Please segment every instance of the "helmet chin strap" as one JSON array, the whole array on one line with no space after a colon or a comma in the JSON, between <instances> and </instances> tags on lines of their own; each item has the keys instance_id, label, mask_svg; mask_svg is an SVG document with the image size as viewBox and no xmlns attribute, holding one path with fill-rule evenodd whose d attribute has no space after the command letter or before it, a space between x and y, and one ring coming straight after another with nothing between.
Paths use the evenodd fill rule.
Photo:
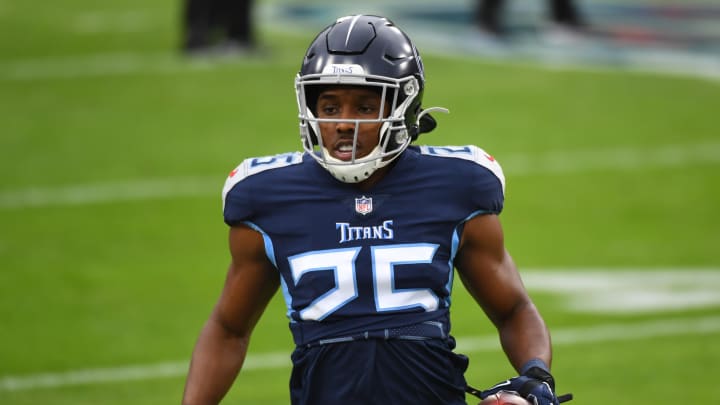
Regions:
<instances>
[{"instance_id":1,"label":"helmet chin strap","mask_svg":"<svg viewBox=\"0 0 720 405\"><path fill-rule=\"evenodd\" d=\"M337 179L343 182L350 183L358 183L368 178L378 169L389 163L392 159L388 161L381 160L382 152L380 145L378 145L366 156L361 158L362 162L352 163L338 159L332 156L328 150L324 147L322 149L323 158L318 162Z\"/></svg>"}]
</instances>

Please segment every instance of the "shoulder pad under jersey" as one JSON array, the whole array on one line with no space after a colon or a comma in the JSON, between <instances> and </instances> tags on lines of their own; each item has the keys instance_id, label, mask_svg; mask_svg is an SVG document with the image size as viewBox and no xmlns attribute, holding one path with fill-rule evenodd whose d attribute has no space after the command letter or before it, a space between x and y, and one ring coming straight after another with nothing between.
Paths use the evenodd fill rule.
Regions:
<instances>
[{"instance_id":1,"label":"shoulder pad under jersey","mask_svg":"<svg viewBox=\"0 0 720 405\"><path fill-rule=\"evenodd\" d=\"M458 146L430 146L424 145L419 147L422 154L443 157L463 159L476 163L490 170L498 179L502 186L503 194L505 191L505 179L504 174L500 165L496 159L482 149L474 145Z\"/></svg>"},{"instance_id":2,"label":"shoulder pad under jersey","mask_svg":"<svg viewBox=\"0 0 720 405\"><path fill-rule=\"evenodd\" d=\"M301 163L302 159L303 153L299 152L292 152L270 156L249 158L245 160L233 170L230 173L223 188L222 197L224 202L228 192L239 182L249 177L268 170L285 167L292 165Z\"/></svg>"}]
</instances>

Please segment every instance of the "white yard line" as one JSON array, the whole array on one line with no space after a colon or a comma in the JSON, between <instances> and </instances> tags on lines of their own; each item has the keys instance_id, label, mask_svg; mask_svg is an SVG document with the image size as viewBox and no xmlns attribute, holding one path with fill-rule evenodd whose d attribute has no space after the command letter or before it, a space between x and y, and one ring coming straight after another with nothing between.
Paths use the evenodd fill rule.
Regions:
<instances>
[{"instance_id":1,"label":"white yard line","mask_svg":"<svg viewBox=\"0 0 720 405\"><path fill-rule=\"evenodd\" d=\"M651 269L626 269L618 268L611 271L588 268L571 270L566 269L554 271L549 269L536 270L528 269L523 270L523 281L533 293L546 293L561 297L563 308L572 312L613 314L622 313L648 313L661 311L666 313L720 306L720 269L681 268Z\"/></svg>"},{"instance_id":2,"label":"white yard line","mask_svg":"<svg viewBox=\"0 0 720 405\"><path fill-rule=\"evenodd\" d=\"M672 319L631 323L598 325L585 328L552 329L552 336L553 344L557 346L566 346L591 343L602 343L607 342L641 340L667 336L712 334L720 332L720 315L686 319ZM463 353L472 353L500 349L498 336L485 336L483 337L457 337L457 351Z\"/></svg>"},{"instance_id":3,"label":"white yard line","mask_svg":"<svg viewBox=\"0 0 720 405\"><path fill-rule=\"evenodd\" d=\"M553 331L553 343L558 346L650 339L665 336L699 335L720 333L720 315L686 319L672 319L633 323L600 325L584 328L557 329ZM184 376L187 371L187 361L173 362L91 369L74 370L64 372L0 377L0 391L17 391L78 385L122 382L163 378L175 378ZM289 352L272 352L261 354L249 354L242 372L264 369L290 368ZM470 354L495 350L500 350L497 336L458 337L458 352Z\"/></svg>"},{"instance_id":4,"label":"white yard line","mask_svg":"<svg viewBox=\"0 0 720 405\"><path fill-rule=\"evenodd\" d=\"M208 70L220 63L207 60L188 60L169 52L161 53L140 53L127 52L123 53L106 53L64 57L58 58L44 58L9 61L0 61L0 80L11 81L22 81L64 79L82 79L96 77L118 76L136 74L164 74L187 70Z\"/></svg>"},{"instance_id":5,"label":"white yard line","mask_svg":"<svg viewBox=\"0 0 720 405\"><path fill-rule=\"evenodd\" d=\"M12 376L0 378L0 391L15 391L66 386L72 385L91 384L126 381L148 380L157 378L176 377L183 375L187 372L188 362L166 362L152 364L127 366L107 368L83 369L57 373L45 373L23 376ZM289 353L279 353L249 354L242 370L247 371L259 369L280 368L289 366Z\"/></svg>"},{"instance_id":6,"label":"white yard line","mask_svg":"<svg viewBox=\"0 0 720 405\"><path fill-rule=\"evenodd\" d=\"M146 200L193 196L207 196L217 192L218 200L224 179L220 177L216 178L187 177L185 178L168 178L136 180L72 185L56 187L33 187L17 190L0 192L0 209L7 208L35 207L65 205L82 205L112 202Z\"/></svg>"},{"instance_id":7,"label":"white yard line","mask_svg":"<svg viewBox=\"0 0 720 405\"><path fill-rule=\"evenodd\" d=\"M650 147L624 147L563 150L549 153L527 154L510 154L506 156L496 156L508 175L556 174L579 173L583 172L612 170L621 171L645 170L656 168L668 168L715 164L720 163L720 142L711 141L687 144L665 145Z\"/></svg>"},{"instance_id":8,"label":"white yard line","mask_svg":"<svg viewBox=\"0 0 720 405\"><path fill-rule=\"evenodd\" d=\"M720 142L706 142L684 145L669 145L646 148L623 147L599 149L585 149L558 151L550 153L526 154L510 154L498 157L507 175L515 176L550 175L599 171L628 171L664 168L689 167L703 165L716 165L720 163ZM187 178L169 178L145 179L48 187L41 186L12 190L0 191L0 209L8 209L32 207L93 204L109 202L143 200L217 194L219 198L224 179L220 177L189 177Z\"/></svg>"}]
</instances>

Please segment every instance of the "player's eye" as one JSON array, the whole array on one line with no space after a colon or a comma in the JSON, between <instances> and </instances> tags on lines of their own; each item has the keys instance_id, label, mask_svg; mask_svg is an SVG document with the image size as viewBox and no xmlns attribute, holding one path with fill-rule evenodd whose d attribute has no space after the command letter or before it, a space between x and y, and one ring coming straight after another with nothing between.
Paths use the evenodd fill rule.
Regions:
<instances>
[{"instance_id":1,"label":"player's eye","mask_svg":"<svg viewBox=\"0 0 720 405\"><path fill-rule=\"evenodd\" d=\"M376 114L378 110L378 106L372 105L367 104L365 105L360 105L358 108L358 112L365 115Z\"/></svg>"},{"instance_id":2,"label":"player's eye","mask_svg":"<svg viewBox=\"0 0 720 405\"><path fill-rule=\"evenodd\" d=\"M339 110L336 105L323 105L325 106L321 106L320 110L322 114L326 116L338 114Z\"/></svg>"}]
</instances>

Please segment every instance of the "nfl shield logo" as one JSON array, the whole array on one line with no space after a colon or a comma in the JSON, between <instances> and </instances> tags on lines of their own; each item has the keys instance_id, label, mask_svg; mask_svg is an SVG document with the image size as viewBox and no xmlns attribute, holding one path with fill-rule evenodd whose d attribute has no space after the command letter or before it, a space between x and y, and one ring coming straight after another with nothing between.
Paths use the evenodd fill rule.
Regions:
<instances>
[{"instance_id":1,"label":"nfl shield logo","mask_svg":"<svg viewBox=\"0 0 720 405\"><path fill-rule=\"evenodd\" d=\"M372 212L373 208L372 203L372 198L363 196L355 199L355 208L356 212L363 215L367 215L368 213Z\"/></svg>"}]
</instances>

